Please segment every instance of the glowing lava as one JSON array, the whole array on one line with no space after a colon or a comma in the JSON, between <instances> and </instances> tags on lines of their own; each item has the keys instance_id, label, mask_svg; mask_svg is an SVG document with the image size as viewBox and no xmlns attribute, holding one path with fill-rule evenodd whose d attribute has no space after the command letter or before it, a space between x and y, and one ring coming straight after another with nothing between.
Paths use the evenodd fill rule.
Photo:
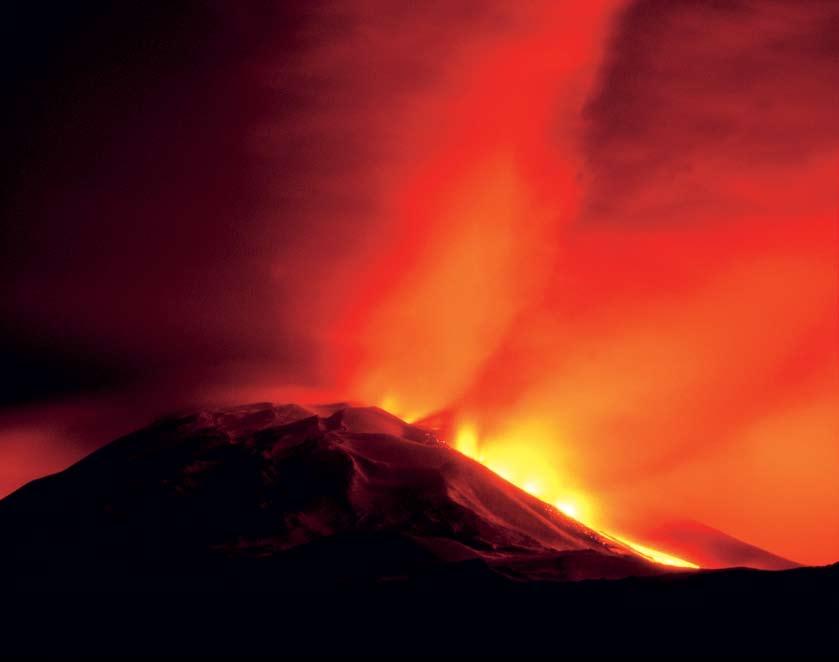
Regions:
<instances>
[{"instance_id":1,"label":"glowing lava","mask_svg":"<svg viewBox=\"0 0 839 662\"><path fill-rule=\"evenodd\" d=\"M658 564L686 568L700 568L696 564L634 541L623 536L602 531L598 525L592 500L568 479L563 478L555 466L538 453L539 444L532 441L543 437L538 436L538 425L532 424L519 428L508 436L494 437L482 442L477 427L473 423L465 422L458 426L454 439L454 447L463 454L479 462L501 477L539 499L553 506L565 515L599 531L605 536L626 546Z\"/></svg>"},{"instance_id":2,"label":"glowing lava","mask_svg":"<svg viewBox=\"0 0 839 662\"><path fill-rule=\"evenodd\" d=\"M636 542L623 537L612 534L606 534L601 531L601 533L618 541L631 548L642 555L659 564L678 567L699 569L698 565L675 556Z\"/></svg>"}]
</instances>

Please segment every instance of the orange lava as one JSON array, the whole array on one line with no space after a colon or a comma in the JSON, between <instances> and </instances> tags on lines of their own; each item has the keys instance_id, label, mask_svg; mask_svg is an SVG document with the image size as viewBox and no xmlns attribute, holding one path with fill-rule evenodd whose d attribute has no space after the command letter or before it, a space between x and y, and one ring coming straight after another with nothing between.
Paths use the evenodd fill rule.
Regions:
<instances>
[{"instance_id":1,"label":"orange lava","mask_svg":"<svg viewBox=\"0 0 839 662\"><path fill-rule=\"evenodd\" d=\"M696 564L614 533L602 532L592 500L578 488L573 487L569 476L562 476L545 455L539 452L539 429L534 427L520 428L509 437L491 439L481 443L475 425L463 422L458 428L452 444L458 451L482 464L509 482L556 508L564 514L631 548L655 563L682 568L699 568Z\"/></svg>"}]
</instances>

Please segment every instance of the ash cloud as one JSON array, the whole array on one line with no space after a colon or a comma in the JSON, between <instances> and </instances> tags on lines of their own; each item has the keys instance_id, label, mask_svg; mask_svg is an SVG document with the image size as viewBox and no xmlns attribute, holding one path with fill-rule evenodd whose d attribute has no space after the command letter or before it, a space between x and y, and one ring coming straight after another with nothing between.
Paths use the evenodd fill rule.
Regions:
<instances>
[{"instance_id":1,"label":"ash cloud","mask_svg":"<svg viewBox=\"0 0 839 662\"><path fill-rule=\"evenodd\" d=\"M588 219L606 222L683 222L727 214L759 213L772 215L802 213L811 197L810 210L830 203L829 175L813 176L813 165L835 157L839 142L839 126L834 117L839 97L839 3L807 0L802 2L730 0L715 2L640 0L625 8L602 70L600 86L586 106L585 148L591 181L588 199ZM800 176L801 169L807 169L808 179Z\"/></svg>"}]
</instances>

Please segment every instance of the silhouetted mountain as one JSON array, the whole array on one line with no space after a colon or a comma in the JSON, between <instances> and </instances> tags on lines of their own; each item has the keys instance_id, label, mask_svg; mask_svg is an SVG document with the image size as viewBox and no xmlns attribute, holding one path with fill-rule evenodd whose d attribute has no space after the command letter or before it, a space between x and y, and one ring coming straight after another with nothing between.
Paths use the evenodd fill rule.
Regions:
<instances>
[{"instance_id":1,"label":"silhouetted mountain","mask_svg":"<svg viewBox=\"0 0 839 662\"><path fill-rule=\"evenodd\" d=\"M472 563L491 573L520 578L575 579L657 574L663 569L571 519L438 441L434 435L374 408L256 404L170 418L111 443L61 473L28 484L0 502L0 526L9 542L0 552L0 561L20 569L20 581L39 582L46 572L55 581L81 588L103 582L157 581L161 575L206 573L210 566L218 577L258 561L278 581L324 585L372 581L433 571L446 564Z\"/></svg>"}]
</instances>

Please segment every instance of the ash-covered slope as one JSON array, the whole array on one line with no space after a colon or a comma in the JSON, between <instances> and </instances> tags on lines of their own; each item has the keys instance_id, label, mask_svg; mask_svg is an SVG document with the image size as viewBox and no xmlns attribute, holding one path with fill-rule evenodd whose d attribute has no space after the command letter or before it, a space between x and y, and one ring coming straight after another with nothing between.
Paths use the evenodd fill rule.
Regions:
<instances>
[{"instance_id":1,"label":"ash-covered slope","mask_svg":"<svg viewBox=\"0 0 839 662\"><path fill-rule=\"evenodd\" d=\"M381 410L338 405L312 407L256 404L167 419L113 442L63 472L30 483L0 502L0 529L4 538L0 559L20 583L58 582L76 587L178 580L257 581L265 585L348 584L447 572L456 567L491 578L568 579L656 574L660 568L570 519L437 440L431 432L407 424Z\"/></svg>"}]
</instances>

